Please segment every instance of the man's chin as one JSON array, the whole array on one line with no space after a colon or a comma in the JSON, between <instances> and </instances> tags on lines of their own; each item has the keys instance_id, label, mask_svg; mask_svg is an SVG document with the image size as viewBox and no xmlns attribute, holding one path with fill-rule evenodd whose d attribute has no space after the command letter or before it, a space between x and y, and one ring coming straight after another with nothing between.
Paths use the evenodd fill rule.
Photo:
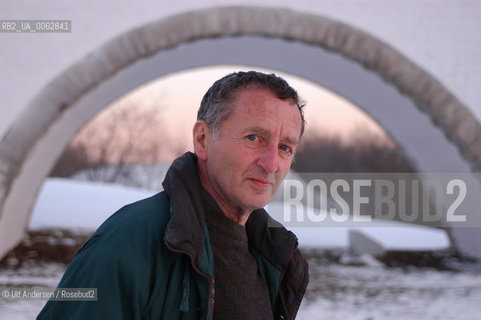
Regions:
<instances>
[{"instance_id":1,"label":"man's chin","mask_svg":"<svg viewBox=\"0 0 481 320\"><path fill-rule=\"evenodd\" d=\"M268 199L260 199L257 201L251 202L250 207L254 210L258 209L263 208L273 199L270 198Z\"/></svg>"}]
</instances>

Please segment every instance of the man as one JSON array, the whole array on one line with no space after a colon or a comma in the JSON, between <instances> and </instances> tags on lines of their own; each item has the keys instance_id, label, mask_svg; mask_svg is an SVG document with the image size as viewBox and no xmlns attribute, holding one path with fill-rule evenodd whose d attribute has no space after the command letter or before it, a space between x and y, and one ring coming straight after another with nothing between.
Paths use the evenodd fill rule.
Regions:
<instances>
[{"instance_id":1,"label":"man","mask_svg":"<svg viewBox=\"0 0 481 320\"><path fill-rule=\"evenodd\" d=\"M150 198L125 206L105 221L76 255L59 284L59 288L97 288L98 301L63 302L48 302L37 319L294 319L308 283L308 267L297 247L297 238L270 217L263 208L272 198L289 169L304 128L302 107L297 94L283 79L276 76L251 71L230 74L217 81L204 96L193 131L194 153L187 153L174 161L163 183L164 191Z\"/></svg>"}]
</instances>

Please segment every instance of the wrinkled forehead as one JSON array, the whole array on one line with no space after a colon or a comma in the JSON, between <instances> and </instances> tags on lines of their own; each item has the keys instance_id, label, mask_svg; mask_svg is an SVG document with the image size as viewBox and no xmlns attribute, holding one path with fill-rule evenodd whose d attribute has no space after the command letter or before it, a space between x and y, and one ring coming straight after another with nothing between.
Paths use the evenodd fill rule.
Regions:
<instances>
[{"instance_id":1,"label":"wrinkled forehead","mask_svg":"<svg viewBox=\"0 0 481 320\"><path fill-rule=\"evenodd\" d=\"M246 87L239 88L231 93L231 94L225 102L229 104L229 115L238 112L246 112L245 107L250 107L240 103L241 98L242 96L244 101L248 100L255 105L259 107L255 100L257 95L253 93L266 93L274 98L287 103L298 109L296 102L291 98L283 99L277 96L274 90L267 88L261 84L252 84ZM300 116L300 110L299 114Z\"/></svg>"},{"instance_id":2,"label":"wrinkled forehead","mask_svg":"<svg viewBox=\"0 0 481 320\"><path fill-rule=\"evenodd\" d=\"M302 127L302 118L297 106L292 99L279 99L269 90L252 88L249 90L244 90L240 91L236 100L234 100L231 106L231 114L225 119L237 123L236 127L238 126L255 128L258 131L267 130L279 126L295 140L299 140Z\"/></svg>"}]
</instances>

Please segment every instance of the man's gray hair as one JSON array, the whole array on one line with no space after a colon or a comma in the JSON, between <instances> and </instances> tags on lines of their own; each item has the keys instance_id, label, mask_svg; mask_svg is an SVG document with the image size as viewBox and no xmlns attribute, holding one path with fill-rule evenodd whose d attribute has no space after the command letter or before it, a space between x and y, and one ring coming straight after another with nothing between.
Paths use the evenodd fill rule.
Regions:
<instances>
[{"instance_id":1,"label":"man's gray hair","mask_svg":"<svg viewBox=\"0 0 481 320\"><path fill-rule=\"evenodd\" d=\"M202 120L206 122L215 137L217 134L221 123L231 114L232 110L231 106L240 91L244 89L258 88L267 90L274 94L278 99L285 100L290 100L297 106L301 116L302 123L300 137L304 134L305 123L303 111L304 103L299 97L297 91L294 89L282 78L273 74L267 74L255 71L249 71L247 72L237 72L229 74L218 80L208 89L202 100L197 116L197 120Z\"/></svg>"}]
</instances>

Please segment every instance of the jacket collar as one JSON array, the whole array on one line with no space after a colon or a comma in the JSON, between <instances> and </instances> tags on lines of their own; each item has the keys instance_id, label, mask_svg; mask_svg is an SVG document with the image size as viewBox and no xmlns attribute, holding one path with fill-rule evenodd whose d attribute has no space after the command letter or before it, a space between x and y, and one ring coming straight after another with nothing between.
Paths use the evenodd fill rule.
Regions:
<instances>
[{"instance_id":1,"label":"jacket collar","mask_svg":"<svg viewBox=\"0 0 481 320\"><path fill-rule=\"evenodd\" d=\"M188 151L173 162L166 175L163 185L165 191L170 199L170 209L171 217L165 233L164 240L170 247L188 253L193 259L197 266L205 267L206 261L210 255L210 244L207 236L208 232L205 223L205 212L206 208L203 196L203 188L198 173L196 155ZM259 209L252 212L247 222L246 227L250 247L254 248L272 264L281 270L285 269L298 244L296 236L291 232L286 230L282 225L270 217L264 209Z\"/></svg>"},{"instance_id":2,"label":"jacket collar","mask_svg":"<svg viewBox=\"0 0 481 320\"><path fill-rule=\"evenodd\" d=\"M173 162L166 175L163 185L165 191L170 199L170 211L171 217L165 233L164 240L170 247L188 253L194 260L197 266L201 265L201 259L204 252L205 228L205 217L204 219L205 206L200 191L202 187L197 169L197 158L193 153L187 152Z\"/></svg>"}]
</instances>

